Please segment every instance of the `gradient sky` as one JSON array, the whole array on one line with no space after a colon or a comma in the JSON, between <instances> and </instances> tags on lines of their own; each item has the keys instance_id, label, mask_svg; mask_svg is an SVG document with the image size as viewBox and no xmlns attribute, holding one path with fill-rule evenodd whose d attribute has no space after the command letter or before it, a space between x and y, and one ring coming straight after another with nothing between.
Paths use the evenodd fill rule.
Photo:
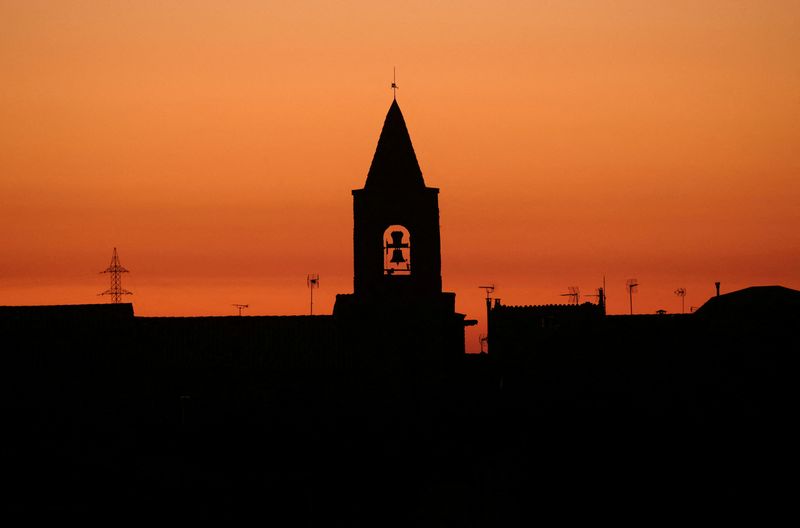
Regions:
<instances>
[{"instance_id":1,"label":"gradient sky","mask_svg":"<svg viewBox=\"0 0 800 528\"><path fill-rule=\"evenodd\" d=\"M362 187L391 97L392 66L397 66L398 95L427 185L440 188L444 289L457 292L457 308L482 322L467 332L468 350L478 349L478 334L485 331L481 284L497 283L497 296L509 304L559 303L570 285L589 293L606 279L610 313L629 311L625 280L634 277L642 284L634 299L635 312L681 311L675 288L687 288L686 307L702 305L721 280L723 292L754 285L800 285L800 1L496 1L477 2L57 1L2 1L0 14L0 304L93 303L108 285L103 274L115 245L131 274L123 278L138 315L230 315L233 303L249 303L248 314L307 314L306 273L321 274L315 313L331 313L335 294L352 291L352 189Z\"/></svg>"}]
</instances>

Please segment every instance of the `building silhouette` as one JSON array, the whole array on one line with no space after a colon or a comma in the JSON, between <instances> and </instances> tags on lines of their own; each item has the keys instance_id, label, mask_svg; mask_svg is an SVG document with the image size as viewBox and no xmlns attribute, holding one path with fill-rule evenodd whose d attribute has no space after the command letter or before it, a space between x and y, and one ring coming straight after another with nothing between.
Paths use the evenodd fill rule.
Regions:
<instances>
[{"instance_id":1,"label":"building silhouette","mask_svg":"<svg viewBox=\"0 0 800 528\"><path fill-rule=\"evenodd\" d=\"M395 366L406 361L451 362L464 353L464 326L476 321L465 321L465 316L455 312L455 294L442 291L441 252L438 199L439 189L426 186L417 160L406 124L398 104L394 99L387 114L364 187L353 191L354 231L354 293L337 295L333 314L344 337L344 346L354 351L365 363L388 362Z\"/></svg>"},{"instance_id":2,"label":"building silhouette","mask_svg":"<svg viewBox=\"0 0 800 528\"><path fill-rule=\"evenodd\" d=\"M275 524L363 526L528 526L554 515L588 514L592 520L645 510L645 520L670 512L686 518L701 509L718 517L732 504L757 504L762 512L779 506L787 490L774 475L796 448L782 429L791 423L794 381L788 379L791 353L800 346L800 291L776 286L754 287L713 297L693 314L607 316L601 294L594 305L505 306L498 301L488 311L489 354L464 355L464 326L473 323L455 310L455 294L442 291L438 189L426 187L400 107L392 101L363 189L354 190L354 292L337 296L332 316L135 317L132 304L57 306L0 306L3 367L0 371L5 431L2 441L7 512L79 513L84 518L139 518L150 521L166 512L188 519L257 519Z\"/></svg>"}]
</instances>

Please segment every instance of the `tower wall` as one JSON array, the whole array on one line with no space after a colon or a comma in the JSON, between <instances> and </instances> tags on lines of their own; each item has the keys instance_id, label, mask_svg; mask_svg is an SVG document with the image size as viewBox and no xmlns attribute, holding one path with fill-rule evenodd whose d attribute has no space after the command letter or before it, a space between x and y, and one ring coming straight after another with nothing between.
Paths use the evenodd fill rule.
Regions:
<instances>
[{"instance_id":1,"label":"tower wall","mask_svg":"<svg viewBox=\"0 0 800 528\"><path fill-rule=\"evenodd\" d=\"M442 292L438 198L438 188L422 188L418 190L400 192L374 191L363 189L353 191L354 201L354 293L360 297L369 297L386 295L424 297L434 296ZM390 226L395 224L405 226L410 233L411 255L411 274L406 276L384 275L383 246L384 231Z\"/></svg>"}]
</instances>

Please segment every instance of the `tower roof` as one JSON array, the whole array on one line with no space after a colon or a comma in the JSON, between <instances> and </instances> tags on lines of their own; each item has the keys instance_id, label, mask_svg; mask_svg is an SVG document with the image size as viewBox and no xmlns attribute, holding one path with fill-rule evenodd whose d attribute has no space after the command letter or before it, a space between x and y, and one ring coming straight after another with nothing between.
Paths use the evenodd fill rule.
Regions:
<instances>
[{"instance_id":1,"label":"tower roof","mask_svg":"<svg viewBox=\"0 0 800 528\"><path fill-rule=\"evenodd\" d=\"M393 100L385 120L383 127L369 171L365 185L365 189L392 190L415 188L425 188L425 183L413 147L405 121L396 100Z\"/></svg>"}]
</instances>

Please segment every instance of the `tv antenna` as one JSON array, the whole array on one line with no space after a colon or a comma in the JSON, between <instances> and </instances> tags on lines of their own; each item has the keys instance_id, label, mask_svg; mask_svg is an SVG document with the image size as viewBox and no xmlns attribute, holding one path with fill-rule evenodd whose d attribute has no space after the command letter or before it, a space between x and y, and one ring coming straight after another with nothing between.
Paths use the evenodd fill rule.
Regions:
<instances>
[{"instance_id":1,"label":"tv antenna","mask_svg":"<svg viewBox=\"0 0 800 528\"><path fill-rule=\"evenodd\" d=\"M307 286L310 291L310 315L313 315L313 293L315 288L319 288L319 284L320 280L318 274L314 273L315 274L307 274Z\"/></svg>"},{"instance_id":2,"label":"tv antenna","mask_svg":"<svg viewBox=\"0 0 800 528\"><path fill-rule=\"evenodd\" d=\"M490 284L492 285L480 286L478 287L485 290L485 298L487 310L487 330L488 328L488 318L491 307L491 302L492 298L491 296L495 289L495 284Z\"/></svg>"},{"instance_id":3,"label":"tv antenna","mask_svg":"<svg viewBox=\"0 0 800 528\"><path fill-rule=\"evenodd\" d=\"M232 304L232 306L236 307L238 310L238 316L242 316L242 312L244 310L242 309L249 308L249 305L247 304Z\"/></svg>"},{"instance_id":4,"label":"tv antenna","mask_svg":"<svg viewBox=\"0 0 800 528\"><path fill-rule=\"evenodd\" d=\"M495 289L495 284L480 286L478 287L485 290L486 316L486 325L487 335L479 337L481 344L481 350L483 353L484 345L488 345L489 322L491 310L491 304L492 298L491 296Z\"/></svg>"},{"instance_id":5,"label":"tv antenna","mask_svg":"<svg viewBox=\"0 0 800 528\"><path fill-rule=\"evenodd\" d=\"M393 90L393 99L396 100L396 90L399 89L399 88L396 82L396 67L393 67L393 81L391 85L391 89Z\"/></svg>"},{"instance_id":6,"label":"tv antenna","mask_svg":"<svg viewBox=\"0 0 800 528\"><path fill-rule=\"evenodd\" d=\"M686 289L681 287L681 288L676 289L674 293L679 297L681 298L682 309L681 314L685 313L685 303Z\"/></svg>"},{"instance_id":7,"label":"tv antenna","mask_svg":"<svg viewBox=\"0 0 800 528\"><path fill-rule=\"evenodd\" d=\"M604 305L604 288L600 287L596 289L597 293L593 294L587 294L584 296L588 297L597 298L598 300L598 304L600 305Z\"/></svg>"},{"instance_id":8,"label":"tv antenna","mask_svg":"<svg viewBox=\"0 0 800 528\"><path fill-rule=\"evenodd\" d=\"M630 310L630 314L633 315L632 302L632 294L638 292L638 280L634 278L632 279L627 279L626 286L628 290L629 294Z\"/></svg>"},{"instance_id":9,"label":"tv antenna","mask_svg":"<svg viewBox=\"0 0 800 528\"><path fill-rule=\"evenodd\" d=\"M480 289L484 289L485 290L486 298L487 302L491 300L491 295L494 291L495 290L495 286L493 283L492 285L484 286L479 286Z\"/></svg>"},{"instance_id":10,"label":"tv antenna","mask_svg":"<svg viewBox=\"0 0 800 528\"><path fill-rule=\"evenodd\" d=\"M110 288L98 294L99 295L111 295L111 303L120 303L122 295L132 295L132 292L122 288L121 283L121 273L129 273L129 271L121 265L119 259L116 246L114 247L111 262L108 268L107 268L99 273L110 273Z\"/></svg>"},{"instance_id":11,"label":"tv antenna","mask_svg":"<svg viewBox=\"0 0 800 528\"><path fill-rule=\"evenodd\" d=\"M565 296L570 297L570 304L578 305L580 296L579 287L575 286L569 286L568 289L568 293L560 294L561 296Z\"/></svg>"}]
</instances>

